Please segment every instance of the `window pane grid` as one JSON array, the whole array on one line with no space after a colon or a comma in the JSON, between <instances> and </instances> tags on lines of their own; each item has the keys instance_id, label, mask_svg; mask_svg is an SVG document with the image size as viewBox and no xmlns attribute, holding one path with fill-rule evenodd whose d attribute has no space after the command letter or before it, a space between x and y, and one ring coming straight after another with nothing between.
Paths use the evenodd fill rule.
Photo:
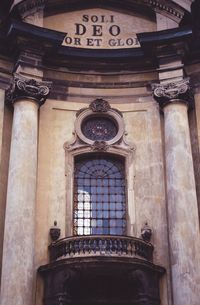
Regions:
<instances>
[{"instance_id":1,"label":"window pane grid","mask_svg":"<svg viewBox=\"0 0 200 305\"><path fill-rule=\"evenodd\" d=\"M124 163L120 160L112 160L101 158L95 158L91 160L84 160L76 162L75 166L74 187L74 235L81 235L106 234L120 235L125 234L126 228L126 204L124 168Z\"/></svg>"}]
</instances>

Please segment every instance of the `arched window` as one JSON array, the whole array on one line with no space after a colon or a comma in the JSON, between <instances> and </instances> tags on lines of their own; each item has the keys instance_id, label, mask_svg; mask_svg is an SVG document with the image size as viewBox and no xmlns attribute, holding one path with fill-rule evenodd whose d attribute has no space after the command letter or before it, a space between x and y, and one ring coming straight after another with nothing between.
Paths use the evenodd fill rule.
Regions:
<instances>
[{"instance_id":1,"label":"arched window","mask_svg":"<svg viewBox=\"0 0 200 305\"><path fill-rule=\"evenodd\" d=\"M113 157L115 156L101 155L90 155L90 158L79 158L75 159L74 186L74 235L86 235L105 234L122 235L126 233L126 195L124 159Z\"/></svg>"}]
</instances>

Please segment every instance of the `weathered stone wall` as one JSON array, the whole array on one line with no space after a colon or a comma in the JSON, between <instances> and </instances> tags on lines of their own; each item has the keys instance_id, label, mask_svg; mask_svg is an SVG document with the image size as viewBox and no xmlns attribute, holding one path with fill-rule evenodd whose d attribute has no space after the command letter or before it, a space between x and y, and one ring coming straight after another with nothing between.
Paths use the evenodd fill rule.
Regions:
<instances>
[{"instance_id":1,"label":"weathered stone wall","mask_svg":"<svg viewBox=\"0 0 200 305\"><path fill-rule=\"evenodd\" d=\"M131 209L132 213L128 215L129 221L133 225L126 234L140 237L142 227L147 221L153 231L153 243L155 247L154 263L168 267L168 249L167 232L166 209L164 183L164 176L161 131L159 110L155 101L146 93L147 97L141 98L134 96L134 90L130 89L128 99L121 91L120 98L118 95L119 89L85 89L81 91L77 88L73 88L73 92L77 94L77 98L73 97L71 101L58 101L48 100L40 111L38 164L37 199L36 218L37 222L36 243L36 268L41 265L47 263L48 259L49 230L56 219L61 230L61 237L72 234L66 230L66 221L72 223L72 215L68 215L69 207L73 200L66 195L69 191L66 183L65 168L71 166L66 163L65 152L63 146L66 141L70 142L73 138L74 125L76 112L80 109L88 106L92 99L98 95L111 101L111 106L118 109L123 113L127 135L127 140L136 146L136 151L133 160L135 171L134 181L129 186L132 190L133 201ZM164 278L161 291L163 304L168 304L168 292L167 277Z\"/></svg>"},{"instance_id":2,"label":"weathered stone wall","mask_svg":"<svg viewBox=\"0 0 200 305\"><path fill-rule=\"evenodd\" d=\"M89 71L83 71L81 66L78 70L69 71L68 67L46 66L42 59L41 54L31 55L30 50L21 53L15 66L16 71L32 78L44 78L53 82L51 97L39 110L37 184L35 218L36 225L35 240L35 264L31 271L36 278L36 305L42 305L43 292L41 279L36 274L38 267L49 262L48 247L50 242L49 233L50 228L56 220L61 231L61 238L71 235L72 217L71 213L73 201L72 194L67 183L66 170L71 170L71 186L73 182L73 169L71 164L67 164L66 153L63 146L65 142L73 141L76 112L85 107L98 97L107 100L113 108L120 110L123 114L127 141L133 144L136 148L132 162L126 171L134 170L133 180L128 181L129 195L132 201L128 202L128 235L140 237L142 227L147 222L153 231L152 242L155 247L154 256L154 263L165 267L167 272L160 282L161 305L172 305L171 296L171 285L170 264L174 264L169 255L169 244L168 239L171 233L168 226L178 219L183 230L184 240L188 239L186 214L183 221L179 216L179 211L168 220L167 213L166 178L165 168L166 136L170 129L169 125L164 132L165 120L156 101L152 98L151 84L156 82L170 80L182 79L183 75L182 63L179 58L171 58L168 63L159 64L163 71L159 76L156 70L141 71L119 71L113 72L106 69L102 73L95 71L95 67ZM131 48L140 46L136 40L136 33L170 29L178 26L177 22L158 12L152 17L115 12L103 9L91 9L43 17L43 11L42 9L23 18L28 23L67 33L62 46L69 46L96 49ZM3 239L4 221L7 185L8 166L12 119L12 111L4 103L4 90L0 90L0 208L2 212L0 218L0 263ZM199 73L199 65L193 65L186 68L187 73L195 84L195 103L193 109L189 111L190 131L198 200L200 195L199 152L200 138ZM8 85L13 69L12 63L8 61L3 61L1 67L2 82ZM177 245L179 254L183 251L181 241L175 241L175 233L171 239ZM190 1L180 1L175 2L189 10ZM195 254L191 249L191 257L185 257L185 267ZM191 299L189 293L186 293L189 301ZM187 116L184 111L185 122Z\"/></svg>"},{"instance_id":3,"label":"weathered stone wall","mask_svg":"<svg viewBox=\"0 0 200 305\"><path fill-rule=\"evenodd\" d=\"M4 222L6 206L7 181L8 175L9 156L10 148L11 133L12 121L12 113L5 105L4 98L4 94L5 96L4 90L0 90L0 212L1 210L0 217L0 274L1 274L2 252L3 248L4 230Z\"/></svg>"}]
</instances>

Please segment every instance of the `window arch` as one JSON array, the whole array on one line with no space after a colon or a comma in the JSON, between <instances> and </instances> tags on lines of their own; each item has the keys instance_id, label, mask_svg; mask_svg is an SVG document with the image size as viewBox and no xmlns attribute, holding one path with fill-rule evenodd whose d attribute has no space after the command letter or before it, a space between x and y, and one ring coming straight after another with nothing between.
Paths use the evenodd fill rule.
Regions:
<instances>
[{"instance_id":1,"label":"window arch","mask_svg":"<svg viewBox=\"0 0 200 305\"><path fill-rule=\"evenodd\" d=\"M90 154L89 157L75 158L74 183L74 235L98 235L105 234L122 235L126 233L126 200L125 165L125 159L104 154Z\"/></svg>"}]
</instances>

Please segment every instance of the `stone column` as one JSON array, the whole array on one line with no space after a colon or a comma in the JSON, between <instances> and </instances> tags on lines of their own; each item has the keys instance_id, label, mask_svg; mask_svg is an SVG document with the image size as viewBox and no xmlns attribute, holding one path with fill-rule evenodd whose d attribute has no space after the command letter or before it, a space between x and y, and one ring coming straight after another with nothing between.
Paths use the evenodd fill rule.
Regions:
<instances>
[{"instance_id":1,"label":"stone column","mask_svg":"<svg viewBox=\"0 0 200 305\"><path fill-rule=\"evenodd\" d=\"M33 289L34 267L34 250L35 228L35 207L36 191L37 157L38 119L38 108L45 100L49 92L49 88L47 83L41 83L31 79L26 79L18 75L15 75L12 87L7 94L7 97L13 105L14 109L12 133L10 157L8 182L4 236L2 269L1 294L0 305L33 305L33 299L34 293Z\"/></svg>"},{"instance_id":2,"label":"stone column","mask_svg":"<svg viewBox=\"0 0 200 305\"><path fill-rule=\"evenodd\" d=\"M200 275L200 245L199 222L194 173L189 130L188 117L188 106L190 102L190 94L189 81L185 80L177 83L171 83L163 85L157 85L154 91L154 95L161 105L164 113L165 149L166 173L167 200L168 218L168 226L170 250L173 300L174 305L199 305Z\"/></svg>"},{"instance_id":3,"label":"stone column","mask_svg":"<svg viewBox=\"0 0 200 305\"><path fill-rule=\"evenodd\" d=\"M2 156L3 138L3 130L4 112L4 94L5 94L4 90L0 89L0 212L1 210L0 215L0 277L1 275L2 254L2 248L3 238L4 222L4 218L5 202L4 198L2 192L3 194L2 186L4 186L2 182L1 183L2 172L3 174L2 165Z\"/></svg>"}]
</instances>

